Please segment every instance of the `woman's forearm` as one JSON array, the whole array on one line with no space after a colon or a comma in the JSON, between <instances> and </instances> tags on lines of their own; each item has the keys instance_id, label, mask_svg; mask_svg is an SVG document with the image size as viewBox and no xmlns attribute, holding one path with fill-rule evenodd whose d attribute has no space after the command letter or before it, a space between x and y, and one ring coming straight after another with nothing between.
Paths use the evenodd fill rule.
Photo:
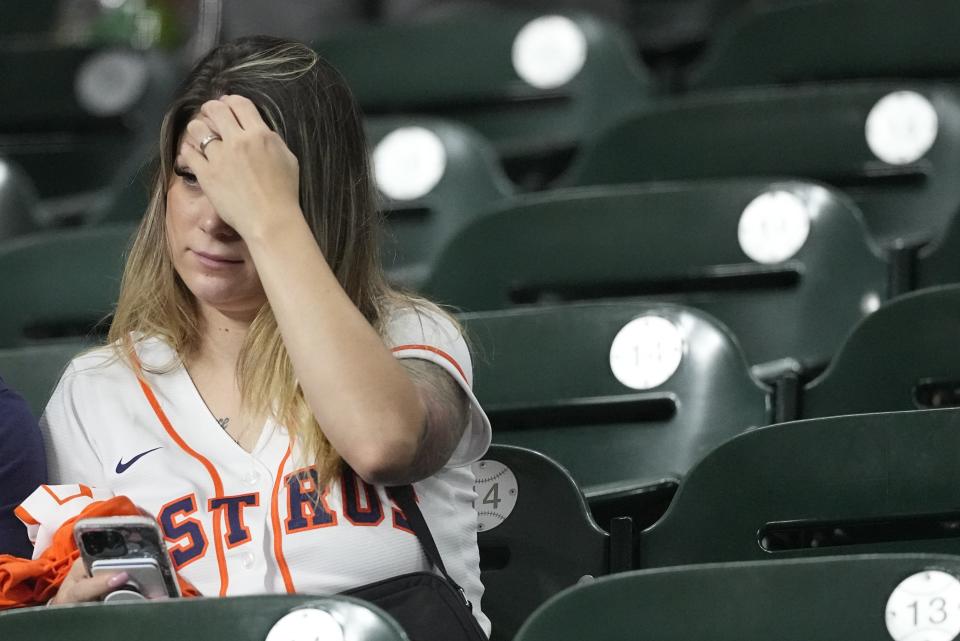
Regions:
<instances>
[{"instance_id":1,"label":"woman's forearm","mask_svg":"<svg viewBox=\"0 0 960 641\"><path fill-rule=\"evenodd\" d=\"M317 245L302 215L299 211L275 214L261 229L246 234L245 238L306 399L328 440L351 467L368 482L388 484L406 476L406 469L414 460L425 426L426 414L414 383L341 287Z\"/></svg>"}]
</instances>

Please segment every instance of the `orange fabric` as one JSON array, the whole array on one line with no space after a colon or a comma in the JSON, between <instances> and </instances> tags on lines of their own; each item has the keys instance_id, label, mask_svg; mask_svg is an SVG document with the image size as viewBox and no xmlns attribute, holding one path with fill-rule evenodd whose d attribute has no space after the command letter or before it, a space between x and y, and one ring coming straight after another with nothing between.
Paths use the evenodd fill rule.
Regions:
<instances>
[{"instance_id":1,"label":"orange fabric","mask_svg":"<svg viewBox=\"0 0 960 641\"><path fill-rule=\"evenodd\" d=\"M38 559L30 560L8 555L0 555L0 609L42 605L55 595L79 553L73 537L73 526L77 520L90 517L137 515L142 514L127 497L118 496L107 500L91 503L77 516L65 522L55 533L51 544ZM188 597L199 596L199 592L188 582L177 576L183 596Z\"/></svg>"},{"instance_id":2,"label":"orange fabric","mask_svg":"<svg viewBox=\"0 0 960 641\"><path fill-rule=\"evenodd\" d=\"M20 521L26 525L39 525L39 522L25 509L21 506L17 506L14 510L15 515Z\"/></svg>"}]
</instances>

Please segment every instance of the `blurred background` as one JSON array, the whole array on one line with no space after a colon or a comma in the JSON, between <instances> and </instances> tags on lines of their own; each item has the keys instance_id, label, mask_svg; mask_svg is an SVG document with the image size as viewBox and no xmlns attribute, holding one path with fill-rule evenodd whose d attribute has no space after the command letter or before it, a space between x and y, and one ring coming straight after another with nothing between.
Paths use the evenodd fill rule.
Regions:
<instances>
[{"instance_id":1,"label":"blurred background","mask_svg":"<svg viewBox=\"0 0 960 641\"><path fill-rule=\"evenodd\" d=\"M666 88L674 84L686 68L701 55L715 28L747 0L641 0L476 2L412 0L338 2L301 0L40 0L29 2L5 0L0 8L0 71L3 112L0 116L0 155L10 171L28 179L22 188L40 199L30 221L8 210L0 211L0 239L30 228L79 224L90 220L135 217L133 212L108 211L106 190L121 173L134 171L147 160L162 108L190 64L215 44L246 34L265 33L295 38L320 47L327 41L335 49L366 28L411 27L409 47L418 47L416 25L457 22L474 13L503 11L528 17L560 11L584 11L607 22L629 40L629 54ZM481 34L471 46L480 54L485 45ZM419 111L436 113L436 107L423 105ZM449 68L457 68L457 59L449 59ZM125 205L135 209L139 201L130 201ZM376 112L379 105L364 105Z\"/></svg>"}]
</instances>

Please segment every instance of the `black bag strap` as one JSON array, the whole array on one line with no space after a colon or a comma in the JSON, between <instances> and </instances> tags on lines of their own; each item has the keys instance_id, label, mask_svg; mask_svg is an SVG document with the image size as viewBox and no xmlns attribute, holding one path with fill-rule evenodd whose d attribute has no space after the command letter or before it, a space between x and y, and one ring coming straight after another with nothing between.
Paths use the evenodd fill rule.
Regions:
<instances>
[{"instance_id":1,"label":"black bag strap","mask_svg":"<svg viewBox=\"0 0 960 641\"><path fill-rule=\"evenodd\" d=\"M441 573L446 581L460 594L468 608L473 607L467 599L464 591L449 575L443 563L439 550L421 511L417 503L412 485L388 487L387 492L396 502L403 512L411 528L421 544L427 557Z\"/></svg>"}]
</instances>

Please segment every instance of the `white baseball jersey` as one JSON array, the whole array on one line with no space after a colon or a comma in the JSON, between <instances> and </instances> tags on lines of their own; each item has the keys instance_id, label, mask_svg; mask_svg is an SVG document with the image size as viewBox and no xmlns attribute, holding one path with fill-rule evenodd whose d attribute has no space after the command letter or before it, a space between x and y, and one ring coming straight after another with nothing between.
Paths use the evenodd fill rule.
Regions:
<instances>
[{"instance_id":1,"label":"white baseball jersey","mask_svg":"<svg viewBox=\"0 0 960 641\"><path fill-rule=\"evenodd\" d=\"M144 366L144 384L106 347L75 358L63 375L40 421L46 443L51 484L81 483L127 496L137 505L157 516L177 570L205 595L293 592L335 592L431 566L385 487L368 485L349 471L324 489L317 504L315 474L283 426L268 421L252 453L244 450L217 424L173 350L164 341L153 338L137 342L137 353ZM444 368L465 390L473 408L470 422L449 463L435 475L413 485L450 576L464 589L480 624L489 635L490 623L479 609L483 589L479 577L474 479L470 464L484 453L491 439L490 424L471 391L472 377L470 356L463 338L447 319L433 312L406 310L391 317L387 339L396 357L426 359ZM167 374L151 374L148 370L175 365Z\"/></svg>"}]
</instances>

